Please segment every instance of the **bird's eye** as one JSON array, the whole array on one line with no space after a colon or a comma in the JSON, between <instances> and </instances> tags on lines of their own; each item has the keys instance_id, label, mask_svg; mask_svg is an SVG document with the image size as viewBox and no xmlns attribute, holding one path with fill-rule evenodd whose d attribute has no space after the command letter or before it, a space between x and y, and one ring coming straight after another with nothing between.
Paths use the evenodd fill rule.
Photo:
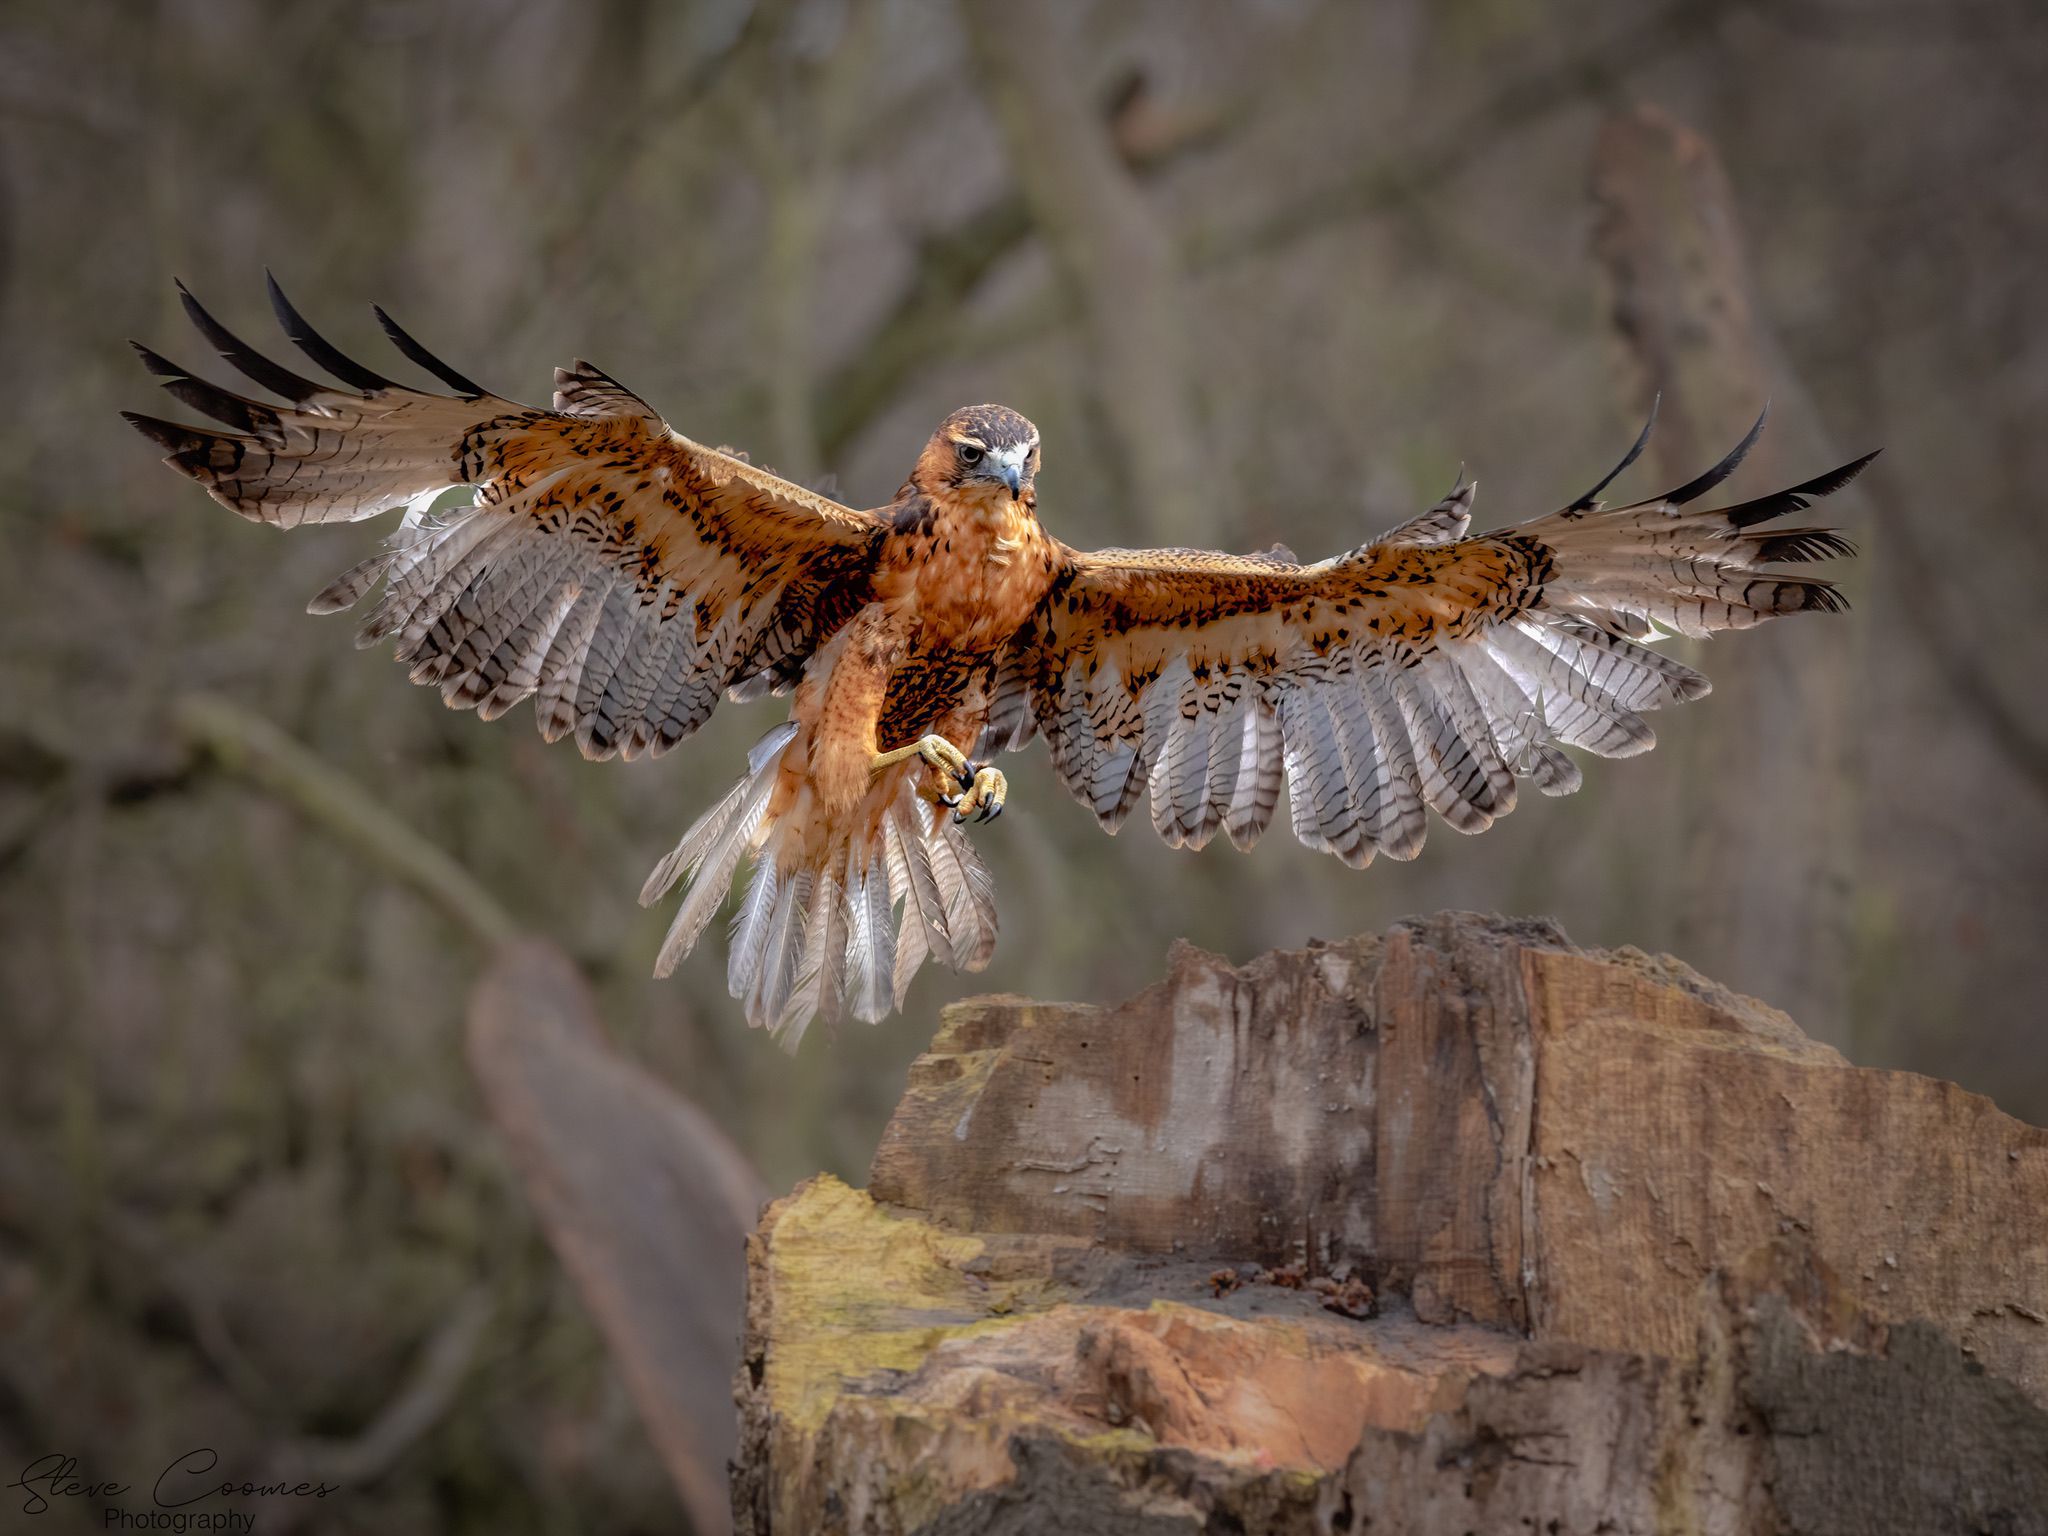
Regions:
<instances>
[{"instance_id":1,"label":"bird's eye","mask_svg":"<svg viewBox=\"0 0 2048 1536\"><path fill-rule=\"evenodd\" d=\"M957 451L960 461L965 464L972 465L980 462L985 457L985 450L981 447L973 444L963 443L958 445Z\"/></svg>"}]
</instances>

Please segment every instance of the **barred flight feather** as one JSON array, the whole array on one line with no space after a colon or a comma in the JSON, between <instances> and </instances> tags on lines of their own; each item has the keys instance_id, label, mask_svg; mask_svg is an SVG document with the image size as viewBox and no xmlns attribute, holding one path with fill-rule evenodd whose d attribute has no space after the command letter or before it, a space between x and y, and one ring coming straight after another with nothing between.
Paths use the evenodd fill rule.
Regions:
<instances>
[{"instance_id":1,"label":"barred flight feather","mask_svg":"<svg viewBox=\"0 0 2048 1536\"><path fill-rule=\"evenodd\" d=\"M1207 722L1206 737L1207 770L1199 792L1197 819L1185 838L1188 848L1200 850L1222 829L1234 797L1240 761L1243 727L1250 707L1240 701L1230 701L1220 706Z\"/></svg>"},{"instance_id":2,"label":"barred flight feather","mask_svg":"<svg viewBox=\"0 0 2048 1536\"><path fill-rule=\"evenodd\" d=\"M1419 856L1426 834L1426 820L1419 787L1420 779L1413 750L1384 666L1370 665L1362 677L1362 695L1384 769L1388 792L1382 802L1380 818L1370 830L1376 846L1389 857L1403 862Z\"/></svg>"},{"instance_id":3,"label":"barred flight feather","mask_svg":"<svg viewBox=\"0 0 2048 1536\"><path fill-rule=\"evenodd\" d=\"M1262 696L1248 710L1240 743L1235 781L1224 829L1233 845L1240 850L1250 850L1261 837L1277 807L1283 781L1282 740L1276 712Z\"/></svg>"},{"instance_id":4,"label":"barred flight feather","mask_svg":"<svg viewBox=\"0 0 2048 1536\"><path fill-rule=\"evenodd\" d=\"M655 756L696 732L720 702L796 691L795 718L761 740L740 783L704 813L648 877L643 903L686 885L655 963L664 976L694 947L747 861L752 873L732 922L727 983L750 1019L793 1046L813 1019L878 1018L901 1002L925 959L978 970L992 958L998 926L989 875L916 760L829 775L819 765L853 737L869 759L880 728L951 732L979 758L1044 738L1060 781L1113 833L1148 794L1150 822L1168 844L1200 849L1221 829L1241 849L1257 843L1285 794L1296 838L1357 866L1420 853L1431 813L1475 833L1516 807L1520 779L1557 796L1583 781L1568 747L1619 758L1651 749L1647 712L1704 696L1707 678L1646 643L1660 634L1704 635L1843 604L1811 566L1855 551L1833 528L1768 526L1847 486L1868 456L1772 494L1708 506L1757 440L1764 418L1717 465L1661 497L1609 507L1599 498L1644 451L1651 425L1595 487L1554 513L1474 537L1472 481L1371 542L1307 566L1282 547L1251 557L1185 549L1073 551L1036 529L1029 492L1011 491L1024 516L991 536L990 568L1043 581L993 619L978 599L957 638L928 612L902 652L849 645L855 616L894 613L894 580L946 509L916 474L898 506L863 513L680 435L633 391L583 360L556 372L551 410L489 393L376 309L389 344L449 394L398 383L340 351L268 280L278 325L326 383L264 357L179 288L184 311L209 348L277 405L207 381L151 347L135 348L146 373L211 426L129 415L172 465L241 517L285 528L404 512L383 548L333 579L307 606L322 614L367 604L358 643L388 642L413 680L490 719L531 697L536 728L593 758ZM875 692L909 716L826 725L819 700L848 658L903 654ZM1036 462L1037 432L1011 413L979 406L966 419L998 425ZM955 463L944 429L926 452ZM430 510L467 486L468 504Z\"/></svg>"},{"instance_id":5,"label":"barred flight feather","mask_svg":"<svg viewBox=\"0 0 2048 1536\"><path fill-rule=\"evenodd\" d=\"M1346 862L1365 868L1378 848L1377 828L1384 817L1387 798L1392 792L1390 769L1383 757L1365 703L1362 678L1354 685L1358 691L1339 701L1333 712L1338 731L1338 744L1345 767L1347 789L1356 813L1361 846Z\"/></svg>"},{"instance_id":6,"label":"barred flight feather","mask_svg":"<svg viewBox=\"0 0 2048 1536\"><path fill-rule=\"evenodd\" d=\"M439 688L450 705L502 711L538 692L537 724L551 740L572 732L590 756L665 750L702 722L740 661L780 623L775 650L795 667L825 636L781 616L784 596L803 586L795 612L816 613L813 589L835 552L860 564L880 533L880 522L674 434L643 400L586 362L558 373L556 411L536 410L488 393L432 355L380 309L378 323L401 353L456 393L450 397L405 387L348 357L316 331L271 281L271 303L290 341L343 386L323 384L276 365L223 326L181 287L179 296L196 328L232 367L290 403L272 406L212 386L147 347L137 352L167 391L233 430L196 429L137 415L129 419L170 453L168 461L241 516L282 526L365 518L402 505L412 509L386 549L331 582L309 605L321 613L355 606L382 580L386 589L358 634L364 645L398 635L398 655L418 682ZM478 486L477 503L436 522L423 517L425 503L460 485ZM697 647L672 627L717 627L722 644ZM712 675L713 688L671 675L680 656ZM554 627L538 666L527 667L533 629ZM757 575L768 566L789 574L765 585Z\"/></svg>"},{"instance_id":7,"label":"barred flight feather","mask_svg":"<svg viewBox=\"0 0 2048 1536\"><path fill-rule=\"evenodd\" d=\"M913 930L922 931L925 949L952 964L957 963L947 922L945 902L938 884L930 848L930 834L922 822L915 800L899 801L888 813L886 824L892 866L899 869L904 898L903 930L899 936L899 967L903 949L910 943Z\"/></svg>"},{"instance_id":8,"label":"barred flight feather","mask_svg":"<svg viewBox=\"0 0 2048 1536\"><path fill-rule=\"evenodd\" d=\"M1699 672L1639 642L1659 629L1689 635L1750 626L1781 614L1842 606L1831 582L1759 567L1846 556L1854 548L1830 528L1754 529L1849 483L1867 458L1774 495L1709 510L1699 504L1742 463L1762 423L1712 469L1661 498L1609 508L1597 498L1643 451L1649 427L1610 474L1564 509L1496 534L1468 537L1473 487L1464 480L1437 506L1342 557L1291 569L1267 559L1182 550L1108 551L1075 557L1075 570L1041 618L1040 652L1031 705L1063 783L1114 831L1136 787L1151 783L1154 828L1172 845L1200 845L1213 812L1240 847L1254 842L1284 778L1294 833L1306 844L1362 864L1376 851L1412 859L1426 836L1425 806L1462 831L1478 832L1515 807L1518 778L1553 796L1577 790L1583 776L1559 744L1607 756L1633 756L1655 745L1641 712L1704 696L1709 684ZM1185 708L1190 674L1202 693L1228 685L1259 701L1237 726Z\"/></svg>"}]
</instances>

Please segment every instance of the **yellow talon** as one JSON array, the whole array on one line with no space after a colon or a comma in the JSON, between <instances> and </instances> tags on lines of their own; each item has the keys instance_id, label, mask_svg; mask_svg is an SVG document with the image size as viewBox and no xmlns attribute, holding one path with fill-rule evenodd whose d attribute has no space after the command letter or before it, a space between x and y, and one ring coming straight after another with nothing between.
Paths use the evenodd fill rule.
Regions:
<instances>
[{"instance_id":1,"label":"yellow talon","mask_svg":"<svg viewBox=\"0 0 2048 1536\"><path fill-rule=\"evenodd\" d=\"M964 752L942 737L928 734L907 746L878 754L871 763L871 770L876 772L914 757L920 759L943 775L949 775L963 791L974 783L975 772Z\"/></svg>"},{"instance_id":2,"label":"yellow talon","mask_svg":"<svg viewBox=\"0 0 2048 1536\"><path fill-rule=\"evenodd\" d=\"M975 772L970 786L956 808L955 822L964 822L974 815L979 821L986 822L1001 814L1006 802L1007 782L1004 774L992 767L982 767Z\"/></svg>"}]
</instances>

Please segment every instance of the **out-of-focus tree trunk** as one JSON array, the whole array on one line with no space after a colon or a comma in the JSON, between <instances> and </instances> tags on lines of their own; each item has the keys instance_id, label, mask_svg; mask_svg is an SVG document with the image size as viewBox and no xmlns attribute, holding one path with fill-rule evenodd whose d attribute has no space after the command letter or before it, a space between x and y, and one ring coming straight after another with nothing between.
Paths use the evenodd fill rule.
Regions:
<instances>
[{"instance_id":1,"label":"out-of-focus tree trunk","mask_svg":"<svg viewBox=\"0 0 2048 1536\"><path fill-rule=\"evenodd\" d=\"M1004 0L969 0L961 7L977 72L996 113L1031 214L1084 313L1101 414L1125 491L1146 532L1186 544L1214 539L1222 530L1190 390L1188 330L1175 251L1091 98L1088 70L1047 8Z\"/></svg>"},{"instance_id":2,"label":"out-of-focus tree trunk","mask_svg":"<svg viewBox=\"0 0 2048 1536\"><path fill-rule=\"evenodd\" d=\"M1852 621L1805 619L1769 627L1722 646L1693 642L1694 660L1713 676L1712 724L1689 755L1682 794L1686 852L1666 892L1678 915L1678 945L1707 970L1794 1013L1827 1038L1842 1038L1850 966L1849 895L1858 776L1850 716L1857 634ZM1594 152L1593 195L1601 215L1594 246L1611 284L1612 320L1626 349L1625 368L1644 411L1659 391L1662 399L1652 454L1667 484L1681 484L1721 456L1768 400L1772 421L1743 473L1759 485L1795 483L1838 462L1809 398L1794 379L1759 315L1734 197L1717 155L1707 140L1652 107L1639 107L1610 117Z\"/></svg>"},{"instance_id":3,"label":"out-of-focus tree trunk","mask_svg":"<svg viewBox=\"0 0 2048 1536\"><path fill-rule=\"evenodd\" d=\"M817 274L832 206L830 188L844 151L847 127L859 100L877 28L878 7L855 7L846 15L837 45L815 59L789 59L786 38L760 58L760 79L739 110L768 201L759 302L768 432L763 459L779 472L815 484L823 468L815 408ZM780 78L793 73L802 88L791 92Z\"/></svg>"},{"instance_id":4,"label":"out-of-focus tree trunk","mask_svg":"<svg viewBox=\"0 0 2048 1536\"><path fill-rule=\"evenodd\" d=\"M500 948L471 996L467 1040L470 1064L544 1229L611 1347L622 1376L688 1514L691 1536L714 1536L731 1528L724 1470L737 1441L728 1382L738 1360L737 1328L743 1307L741 1245L766 1198L759 1176L703 1111L610 1046L587 984L567 957L546 941L529 939Z\"/></svg>"}]
</instances>

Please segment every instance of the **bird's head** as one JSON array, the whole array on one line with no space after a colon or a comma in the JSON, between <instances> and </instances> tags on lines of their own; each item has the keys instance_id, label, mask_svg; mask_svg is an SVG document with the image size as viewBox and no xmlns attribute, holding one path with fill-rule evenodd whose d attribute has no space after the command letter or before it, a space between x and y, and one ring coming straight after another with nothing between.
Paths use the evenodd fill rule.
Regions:
<instances>
[{"instance_id":1,"label":"bird's head","mask_svg":"<svg viewBox=\"0 0 2048 1536\"><path fill-rule=\"evenodd\" d=\"M1034 477L1040 461L1038 429L1018 412L999 405L979 405L958 409L943 420L928 442L911 477L912 484L927 496L1035 505Z\"/></svg>"}]
</instances>

